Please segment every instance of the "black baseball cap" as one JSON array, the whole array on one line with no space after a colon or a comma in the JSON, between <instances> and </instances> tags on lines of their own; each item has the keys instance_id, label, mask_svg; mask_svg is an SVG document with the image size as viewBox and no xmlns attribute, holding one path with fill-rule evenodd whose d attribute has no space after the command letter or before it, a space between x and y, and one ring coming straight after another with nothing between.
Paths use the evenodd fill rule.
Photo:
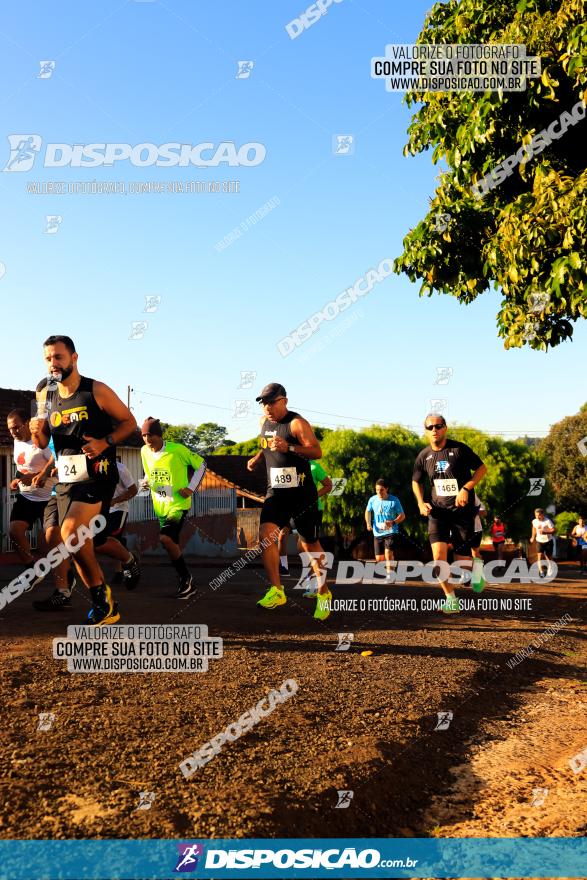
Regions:
<instances>
[{"instance_id":1,"label":"black baseball cap","mask_svg":"<svg viewBox=\"0 0 587 880\"><path fill-rule=\"evenodd\" d=\"M256 397L256 402L260 402L269 403L280 397L288 397L284 386L278 383L270 383L264 387L258 397Z\"/></svg>"}]
</instances>

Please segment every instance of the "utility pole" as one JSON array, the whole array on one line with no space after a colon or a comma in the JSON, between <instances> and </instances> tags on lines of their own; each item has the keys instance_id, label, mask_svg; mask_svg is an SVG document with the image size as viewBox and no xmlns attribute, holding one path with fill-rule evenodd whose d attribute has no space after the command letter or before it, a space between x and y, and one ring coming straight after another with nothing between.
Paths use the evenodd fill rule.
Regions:
<instances>
[{"instance_id":1,"label":"utility pole","mask_svg":"<svg viewBox=\"0 0 587 880\"><path fill-rule=\"evenodd\" d=\"M127 385L127 405L129 410L131 409L130 402L131 397L131 393L133 390L130 385Z\"/></svg>"}]
</instances>

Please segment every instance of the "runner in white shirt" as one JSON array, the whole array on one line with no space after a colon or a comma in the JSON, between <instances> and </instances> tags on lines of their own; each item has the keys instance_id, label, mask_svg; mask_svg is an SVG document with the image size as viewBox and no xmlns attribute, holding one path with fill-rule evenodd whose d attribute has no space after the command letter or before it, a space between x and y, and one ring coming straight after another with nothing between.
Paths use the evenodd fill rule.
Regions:
<instances>
[{"instance_id":1,"label":"runner in white shirt","mask_svg":"<svg viewBox=\"0 0 587 880\"><path fill-rule=\"evenodd\" d=\"M532 522L532 533L530 541L536 541L538 557L538 563L541 577L550 574L553 549L552 535L556 532L553 522L545 514L543 509L539 508L535 510L535 518ZM546 571L544 575L540 564L544 559L546 562Z\"/></svg>"},{"instance_id":2,"label":"runner in white shirt","mask_svg":"<svg viewBox=\"0 0 587 880\"><path fill-rule=\"evenodd\" d=\"M17 549L20 560L28 566L34 561L26 531L32 529L37 521L42 525L45 508L56 480L49 476L53 459L51 449L41 449L33 442L29 425L30 417L25 409L16 408L7 415L7 427L14 440L14 460L18 474L10 483L10 489L19 493L11 511L9 534Z\"/></svg>"},{"instance_id":3,"label":"runner in white shirt","mask_svg":"<svg viewBox=\"0 0 587 880\"><path fill-rule=\"evenodd\" d=\"M571 534L571 537L576 540L576 546L578 547L580 555L580 571L581 575L587 575L587 527L584 518L580 517Z\"/></svg>"}]
</instances>

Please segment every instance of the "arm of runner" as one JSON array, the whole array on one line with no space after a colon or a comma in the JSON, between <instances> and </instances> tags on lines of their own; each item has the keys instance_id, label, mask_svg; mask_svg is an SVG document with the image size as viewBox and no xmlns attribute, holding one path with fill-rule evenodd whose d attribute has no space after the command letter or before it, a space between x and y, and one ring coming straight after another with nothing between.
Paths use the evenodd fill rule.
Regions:
<instances>
[{"instance_id":1,"label":"arm of runner","mask_svg":"<svg viewBox=\"0 0 587 880\"><path fill-rule=\"evenodd\" d=\"M54 457L52 453L44 468L37 474L32 478L31 485L34 487L42 487L46 481L50 476L55 463Z\"/></svg>"},{"instance_id":2,"label":"arm of runner","mask_svg":"<svg viewBox=\"0 0 587 880\"><path fill-rule=\"evenodd\" d=\"M371 503L370 500L365 511L365 520L368 531L372 531L372 512Z\"/></svg>"},{"instance_id":3,"label":"arm of runner","mask_svg":"<svg viewBox=\"0 0 587 880\"><path fill-rule=\"evenodd\" d=\"M319 498L329 494L331 491L333 486L332 481L330 477L326 476L321 482L321 487L317 494Z\"/></svg>"},{"instance_id":4,"label":"arm of runner","mask_svg":"<svg viewBox=\"0 0 587 880\"><path fill-rule=\"evenodd\" d=\"M533 543L535 541L536 535L536 529L534 525L532 527L532 532L530 540L530 543Z\"/></svg>"},{"instance_id":5,"label":"arm of runner","mask_svg":"<svg viewBox=\"0 0 587 880\"><path fill-rule=\"evenodd\" d=\"M292 420L291 425L291 433L298 440L298 444L293 444L293 453L298 454L310 460L319 460L322 456L322 452L320 444L316 437L310 423L305 419L300 417ZM289 451L289 445L285 439L277 436L271 440L270 448L274 451L281 452L285 452Z\"/></svg>"},{"instance_id":6,"label":"arm of runner","mask_svg":"<svg viewBox=\"0 0 587 880\"><path fill-rule=\"evenodd\" d=\"M99 381L94 381L93 394L98 404L117 424L111 435L114 445L118 444L131 435L137 428L136 419L128 408L110 387ZM98 456L107 449L109 445L105 438L94 438L84 435L84 439L88 441L81 449L92 458Z\"/></svg>"},{"instance_id":7,"label":"arm of runner","mask_svg":"<svg viewBox=\"0 0 587 880\"><path fill-rule=\"evenodd\" d=\"M487 471L487 467L485 464L481 464L475 471L471 478L462 486L456 498L455 504L458 507L466 506L469 498L469 494L484 477Z\"/></svg>"},{"instance_id":8,"label":"arm of runner","mask_svg":"<svg viewBox=\"0 0 587 880\"><path fill-rule=\"evenodd\" d=\"M260 461L263 457L263 452L261 448L257 454L247 461L247 470L252 471L259 465ZM260 419L260 430L262 430L265 421L265 417L263 415Z\"/></svg>"},{"instance_id":9,"label":"arm of runner","mask_svg":"<svg viewBox=\"0 0 587 880\"><path fill-rule=\"evenodd\" d=\"M182 497L188 497L194 493L203 479L206 471L206 464L203 458L196 453L190 452L189 455L189 463L194 469L194 473L187 487L177 490Z\"/></svg>"},{"instance_id":10,"label":"arm of runner","mask_svg":"<svg viewBox=\"0 0 587 880\"><path fill-rule=\"evenodd\" d=\"M412 480L412 489L418 505L419 510L422 516L428 516L432 510L432 506L428 503L424 501L422 489L421 485L417 480Z\"/></svg>"}]
</instances>

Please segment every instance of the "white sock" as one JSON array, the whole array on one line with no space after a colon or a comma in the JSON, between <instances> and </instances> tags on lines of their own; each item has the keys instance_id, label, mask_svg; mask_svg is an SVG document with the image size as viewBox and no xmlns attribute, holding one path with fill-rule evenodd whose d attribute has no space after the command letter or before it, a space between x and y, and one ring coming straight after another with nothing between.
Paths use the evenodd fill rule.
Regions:
<instances>
[{"instance_id":1,"label":"white sock","mask_svg":"<svg viewBox=\"0 0 587 880\"><path fill-rule=\"evenodd\" d=\"M283 567L287 569L288 567L288 560L287 555L282 555L284 556L280 556L280 562Z\"/></svg>"}]
</instances>

